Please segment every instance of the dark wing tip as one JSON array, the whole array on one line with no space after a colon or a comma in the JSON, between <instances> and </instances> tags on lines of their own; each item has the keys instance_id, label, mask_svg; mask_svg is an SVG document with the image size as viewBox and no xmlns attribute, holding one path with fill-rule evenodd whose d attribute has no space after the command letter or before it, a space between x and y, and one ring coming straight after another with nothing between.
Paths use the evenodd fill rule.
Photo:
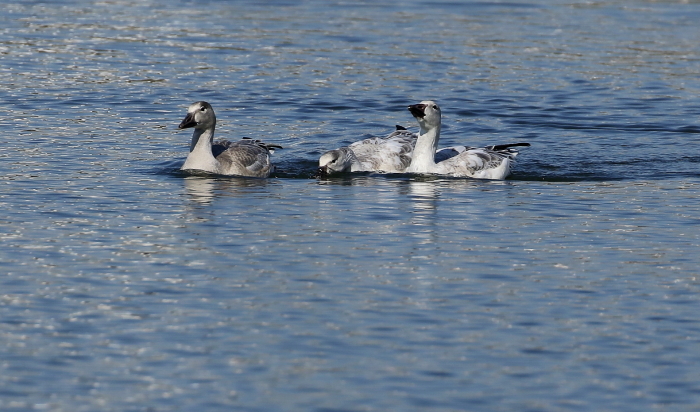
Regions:
<instances>
[{"instance_id":1,"label":"dark wing tip","mask_svg":"<svg viewBox=\"0 0 700 412\"><path fill-rule=\"evenodd\" d=\"M258 139L254 139L249 137L243 137L240 139L247 142L245 143L248 143L256 145L267 150L282 149L284 148L280 145L274 144L269 144L262 141Z\"/></svg>"},{"instance_id":2,"label":"dark wing tip","mask_svg":"<svg viewBox=\"0 0 700 412\"><path fill-rule=\"evenodd\" d=\"M520 142L522 143L505 144L501 145L497 145L486 147L491 150L498 151L506 150L513 147L527 147L531 146L530 143Z\"/></svg>"}]
</instances>

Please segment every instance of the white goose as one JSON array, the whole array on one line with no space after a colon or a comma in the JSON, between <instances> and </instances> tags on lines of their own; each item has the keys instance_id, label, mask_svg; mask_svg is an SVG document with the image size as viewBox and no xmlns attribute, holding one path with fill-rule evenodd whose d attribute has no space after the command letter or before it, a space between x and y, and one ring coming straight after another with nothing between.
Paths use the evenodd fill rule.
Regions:
<instances>
[{"instance_id":1,"label":"white goose","mask_svg":"<svg viewBox=\"0 0 700 412\"><path fill-rule=\"evenodd\" d=\"M194 127L189 155L180 170L193 170L219 174L254 177L268 177L275 169L270 160L270 154L277 148L282 149L279 145L266 144L260 141L246 138L236 142L232 142L225 140L213 141L216 123L216 117L212 107L208 102L198 101L189 106L187 115L178 126L179 129Z\"/></svg>"},{"instance_id":2,"label":"white goose","mask_svg":"<svg viewBox=\"0 0 700 412\"><path fill-rule=\"evenodd\" d=\"M417 120L421 129L414 149L412 161L406 172L410 173L443 175L457 177L470 177L484 179L505 179L510 173L514 160L518 152L511 147L524 146L530 146L530 143L520 143L490 146L479 148L460 146L449 147L437 150L441 127L441 109L434 101L422 101L421 103L408 106L408 109Z\"/></svg>"},{"instance_id":3,"label":"white goose","mask_svg":"<svg viewBox=\"0 0 700 412\"><path fill-rule=\"evenodd\" d=\"M346 146L326 152L319 159L318 174L322 176L335 173L348 172L368 172L399 173L404 172L410 163L412 154L418 135L407 130L403 127L397 125L395 131L383 138L375 137L356 142Z\"/></svg>"}]
</instances>

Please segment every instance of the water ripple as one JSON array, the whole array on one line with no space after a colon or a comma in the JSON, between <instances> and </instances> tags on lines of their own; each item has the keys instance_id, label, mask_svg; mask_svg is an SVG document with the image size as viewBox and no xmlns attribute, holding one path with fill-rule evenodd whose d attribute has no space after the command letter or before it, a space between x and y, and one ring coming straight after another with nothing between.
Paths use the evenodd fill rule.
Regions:
<instances>
[{"instance_id":1,"label":"water ripple","mask_svg":"<svg viewBox=\"0 0 700 412\"><path fill-rule=\"evenodd\" d=\"M0 28L0 79L5 137L0 159L1 321L0 410L175 410L464 410L609 410L698 409L698 282L700 159L695 151L700 115L698 4L691 2L426 2L206 1L63 0L50 2L4 2ZM445 119L441 145L480 145L527 141L511 180L492 182L424 176L360 174L323 179L312 178L318 156L329 149L392 130L396 124L417 128L405 106L427 98L440 101ZM190 102L208 99L218 111L217 135L222 138L255 137L284 146L274 156L280 169L272 179L245 179L180 173L191 135L176 128Z\"/></svg>"}]
</instances>

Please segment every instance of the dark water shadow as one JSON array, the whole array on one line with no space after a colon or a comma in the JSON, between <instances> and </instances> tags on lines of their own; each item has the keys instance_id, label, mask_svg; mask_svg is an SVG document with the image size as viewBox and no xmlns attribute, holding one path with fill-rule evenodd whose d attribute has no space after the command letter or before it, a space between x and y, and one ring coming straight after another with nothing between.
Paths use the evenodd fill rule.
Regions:
<instances>
[{"instance_id":1,"label":"dark water shadow","mask_svg":"<svg viewBox=\"0 0 700 412\"><path fill-rule=\"evenodd\" d=\"M508 182L527 181L556 182L591 182L637 180L656 180L686 178L697 178L700 174L700 156L693 155L677 156L658 156L653 154L648 157L637 157L609 159L604 158L598 159L593 158L571 159L571 154L566 158L553 156L549 158L525 158L517 164L514 172L504 181ZM239 180L251 183L272 179L313 179L330 184L356 184L356 179L377 178L393 180L420 181L489 181L475 178L395 173L390 174L367 172L344 173L321 177L317 176L317 165L315 160L304 159L292 161L276 162L277 170L268 178L261 178L219 175L206 172L188 171L180 171L181 161L176 160L158 163L154 166L141 169L146 174L165 175L180 178L195 176L221 180ZM604 151L600 156L608 155Z\"/></svg>"},{"instance_id":2,"label":"dark water shadow","mask_svg":"<svg viewBox=\"0 0 700 412\"><path fill-rule=\"evenodd\" d=\"M586 159L570 161L549 162L545 159L541 160L529 160L523 163L517 172L510 176L509 180L557 182L578 182L589 181L598 182L605 181L648 180L660 180L684 178L695 178L700 176L700 156L658 156L654 154L648 157L626 158L617 160L603 159Z\"/></svg>"}]
</instances>

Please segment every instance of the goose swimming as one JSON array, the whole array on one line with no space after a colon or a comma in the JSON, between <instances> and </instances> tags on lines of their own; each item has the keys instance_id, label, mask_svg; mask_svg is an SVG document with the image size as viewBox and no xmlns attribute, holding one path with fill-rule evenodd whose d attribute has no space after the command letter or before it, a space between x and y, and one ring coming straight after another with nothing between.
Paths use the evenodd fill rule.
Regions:
<instances>
[{"instance_id":1,"label":"goose swimming","mask_svg":"<svg viewBox=\"0 0 700 412\"><path fill-rule=\"evenodd\" d=\"M513 147L524 146L530 146L530 143L519 143L489 146L480 148L461 146L450 147L437 150L441 126L441 108L433 101L422 101L421 103L408 106L408 109L417 120L421 130L416 142L411 163L405 171L409 173L434 174L458 177L470 177L484 179L504 179L510 174L511 168L518 153Z\"/></svg>"},{"instance_id":2,"label":"goose swimming","mask_svg":"<svg viewBox=\"0 0 700 412\"><path fill-rule=\"evenodd\" d=\"M270 161L270 155L276 149L282 149L280 145L266 144L261 141L246 138L236 142L225 140L213 141L216 123L216 117L212 107L208 102L200 101L190 105L186 116L179 125L179 129L194 127L189 155L180 170L191 170L202 171L224 175L230 175L254 177L267 177L274 171L275 167Z\"/></svg>"},{"instance_id":3,"label":"goose swimming","mask_svg":"<svg viewBox=\"0 0 700 412\"><path fill-rule=\"evenodd\" d=\"M326 152L319 159L318 175L324 175L345 172L367 172L402 173L410 163L412 154L418 135L407 130L398 124L395 131L383 138L375 137L355 142L346 146Z\"/></svg>"}]
</instances>

